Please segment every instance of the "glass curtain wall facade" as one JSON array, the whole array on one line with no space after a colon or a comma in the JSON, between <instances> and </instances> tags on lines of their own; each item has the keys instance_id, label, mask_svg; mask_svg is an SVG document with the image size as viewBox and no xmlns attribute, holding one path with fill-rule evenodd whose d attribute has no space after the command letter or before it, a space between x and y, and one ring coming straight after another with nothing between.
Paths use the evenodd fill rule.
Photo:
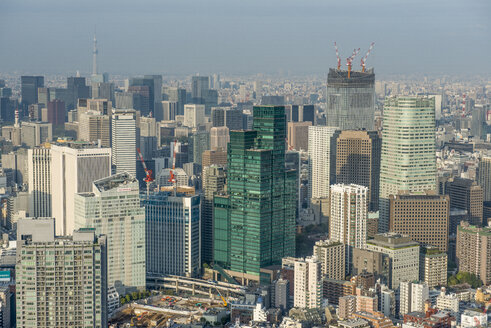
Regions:
<instances>
[{"instance_id":1,"label":"glass curtain wall facade","mask_svg":"<svg viewBox=\"0 0 491 328\"><path fill-rule=\"evenodd\" d=\"M262 267L281 263L282 257L291 256L295 253L295 225L296 171L285 169L286 116L283 106L256 106L254 110L254 122L252 131L231 131L228 152L227 196L215 196L215 221L214 225L215 235L214 261L230 271L258 276Z\"/></svg>"},{"instance_id":2,"label":"glass curtain wall facade","mask_svg":"<svg viewBox=\"0 0 491 328\"><path fill-rule=\"evenodd\" d=\"M146 216L146 259L147 275L155 275L159 276L168 274L191 277L198 275L201 266L200 247L200 196L185 196L181 194L173 196L168 192L160 192L155 194L150 195L148 199L143 200Z\"/></svg>"},{"instance_id":3,"label":"glass curtain wall facade","mask_svg":"<svg viewBox=\"0 0 491 328\"><path fill-rule=\"evenodd\" d=\"M379 223L379 232L387 232L389 228L389 195L396 195L402 190L410 192L432 190L436 190L436 164L435 141L435 99L424 96L411 96L397 97L393 96L386 98L384 107L381 156L379 207L380 214Z\"/></svg>"}]
</instances>

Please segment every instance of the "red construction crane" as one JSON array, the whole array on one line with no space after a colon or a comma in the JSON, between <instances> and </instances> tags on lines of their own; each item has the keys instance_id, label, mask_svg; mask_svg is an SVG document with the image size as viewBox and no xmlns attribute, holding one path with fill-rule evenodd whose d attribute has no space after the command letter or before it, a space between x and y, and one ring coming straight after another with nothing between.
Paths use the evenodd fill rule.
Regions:
<instances>
[{"instance_id":1,"label":"red construction crane","mask_svg":"<svg viewBox=\"0 0 491 328\"><path fill-rule=\"evenodd\" d=\"M151 182L155 180L152 177L152 170L148 169L139 148L137 148L138 155L144 169L146 176L144 180L146 182L147 192L147 199L149 196L149 191Z\"/></svg>"},{"instance_id":2,"label":"red construction crane","mask_svg":"<svg viewBox=\"0 0 491 328\"><path fill-rule=\"evenodd\" d=\"M366 61L370 53L373 48L375 43L373 41L370 45L370 46L365 56L362 58L361 59L362 72L365 72L365 67Z\"/></svg>"},{"instance_id":3,"label":"red construction crane","mask_svg":"<svg viewBox=\"0 0 491 328\"><path fill-rule=\"evenodd\" d=\"M334 42L335 52L336 50L337 64L337 70L340 70L341 66L341 60L339 54L338 48L336 42Z\"/></svg>"},{"instance_id":4,"label":"red construction crane","mask_svg":"<svg viewBox=\"0 0 491 328\"><path fill-rule=\"evenodd\" d=\"M352 55L346 59L348 68L348 78L350 78L350 75L352 67L352 62L356 55L359 53L360 49L359 47L358 49L354 49Z\"/></svg>"},{"instance_id":5,"label":"red construction crane","mask_svg":"<svg viewBox=\"0 0 491 328\"><path fill-rule=\"evenodd\" d=\"M170 170L170 177L168 181L172 183L174 188L174 194L176 190L176 178L173 171L175 170L176 156L177 141L175 138L174 142L173 151L173 157L172 170Z\"/></svg>"}]
</instances>

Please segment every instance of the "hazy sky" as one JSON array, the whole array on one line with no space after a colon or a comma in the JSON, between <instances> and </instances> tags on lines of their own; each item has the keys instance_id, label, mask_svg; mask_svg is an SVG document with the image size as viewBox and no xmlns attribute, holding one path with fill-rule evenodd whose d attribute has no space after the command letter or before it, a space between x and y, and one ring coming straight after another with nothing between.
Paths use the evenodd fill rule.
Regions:
<instances>
[{"instance_id":1,"label":"hazy sky","mask_svg":"<svg viewBox=\"0 0 491 328\"><path fill-rule=\"evenodd\" d=\"M323 74L336 63L333 41L337 41L342 55L342 64L355 46L365 53L371 41L377 42L368 61L368 66L374 66L377 73L387 74L410 73L460 74L465 73L490 75L491 69L491 0L361 0L341 1L319 0L89 0L0 0L0 72L90 72L93 32L96 27L99 44L99 69L112 73L139 73L186 74L199 72L205 74L214 72L247 74L289 72L293 74L314 73ZM358 56L355 61L357 68L360 61Z\"/></svg>"}]
</instances>

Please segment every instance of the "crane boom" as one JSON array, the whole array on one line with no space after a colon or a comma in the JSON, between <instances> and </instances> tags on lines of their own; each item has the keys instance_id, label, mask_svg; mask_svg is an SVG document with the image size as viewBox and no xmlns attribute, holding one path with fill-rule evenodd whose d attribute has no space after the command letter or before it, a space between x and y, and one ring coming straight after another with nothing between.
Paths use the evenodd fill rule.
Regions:
<instances>
[{"instance_id":1,"label":"crane boom","mask_svg":"<svg viewBox=\"0 0 491 328\"><path fill-rule=\"evenodd\" d=\"M356 55L359 53L360 49L359 47L358 49L354 49L352 55L346 59L348 68L348 78L350 78L350 75L352 66L352 62Z\"/></svg>"},{"instance_id":2,"label":"crane boom","mask_svg":"<svg viewBox=\"0 0 491 328\"><path fill-rule=\"evenodd\" d=\"M374 46L375 42L372 42L370 45L370 46L365 56L361 58L362 73L363 72L365 72L365 67L366 61L370 53Z\"/></svg>"},{"instance_id":3,"label":"crane boom","mask_svg":"<svg viewBox=\"0 0 491 328\"><path fill-rule=\"evenodd\" d=\"M226 308L228 304L224 297L223 297L216 286L215 287L215 288L223 303Z\"/></svg>"},{"instance_id":4,"label":"crane boom","mask_svg":"<svg viewBox=\"0 0 491 328\"><path fill-rule=\"evenodd\" d=\"M151 182L155 179L152 178L152 170L148 169L139 148L137 148L137 152L140 160L144 169L146 176L144 180L146 182L147 192L147 199L149 196L149 191Z\"/></svg>"},{"instance_id":5,"label":"crane boom","mask_svg":"<svg viewBox=\"0 0 491 328\"><path fill-rule=\"evenodd\" d=\"M338 43L334 42L335 52L336 50L337 64L337 69L340 70L341 64L341 60L339 55L339 51L337 45L337 44Z\"/></svg>"},{"instance_id":6,"label":"crane boom","mask_svg":"<svg viewBox=\"0 0 491 328\"><path fill-rule=\"evenodd\" d=\"M168 181L172 183L175 195L177 187L176 179L174 173L176 161L176 155L177 141L175 138L174 142L173 151L173 159L172 170L170 170L170 176Z\"/></svg>"}]
</instances>

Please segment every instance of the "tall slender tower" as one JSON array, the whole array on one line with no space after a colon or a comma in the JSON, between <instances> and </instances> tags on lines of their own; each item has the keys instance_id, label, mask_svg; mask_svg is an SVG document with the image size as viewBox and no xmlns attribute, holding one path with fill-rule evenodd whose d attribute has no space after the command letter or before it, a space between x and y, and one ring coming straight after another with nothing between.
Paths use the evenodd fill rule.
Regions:
<instances>
[{"instance_id":1,"label":"tall slender tower","mask_svg":"<svg viewBox=\"0 0 491 328\"><path fill-rule=\"evenodd\" d=\"M97 47L97 41L96 36L94 33L93 46L93 64L92 62L93 70L92 75L97 75L97 56L98 52Z\"/></svg>"}]
</instances>

